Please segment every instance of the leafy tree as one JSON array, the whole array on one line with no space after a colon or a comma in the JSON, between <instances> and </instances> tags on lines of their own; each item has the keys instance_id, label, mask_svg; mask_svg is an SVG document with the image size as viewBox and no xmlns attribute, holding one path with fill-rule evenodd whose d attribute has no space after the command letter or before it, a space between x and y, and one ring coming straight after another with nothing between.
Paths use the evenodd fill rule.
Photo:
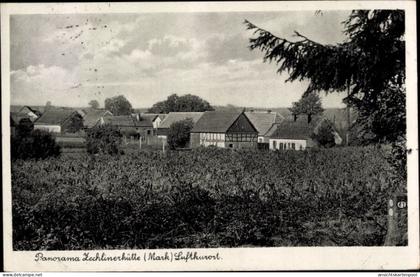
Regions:
<instances>
[{"instance_id":1,"label":"leafy tree","mask_svg":"<svg viewBox=\"0 0 420 277\"><path fill-rule=\"evenodd\" d=\"M318 142L320 146L327 147L331 147L335 145L335 141L334 130L332 126L328 122L324 121L323 121L319 127L317 129L312 135L312 139L313 139Z\"/></svg>"},{"instance_id":2,"label":"leafy tree","mask_svg":"<svg viewBox=\"0 0 420 277\"><path fill-rule=\"evenodd\" d=\"M99 102L96 100L92 100L88 103L89 105L92 109L98 109L99 107Z\"/></svg>"},{"instance_id":3,"label":"leafy tree","mask_svg":"<svg viewBox=\"0 0 420 277\"><path fill-rule=\"evenodd\" d=\"M405 15L403 10L354 10L343 24L347 38L345 42L334 45L324 45L316 42L297 32L298 41L293 42L276 36L265 30L260 28L248 21L244 21L248 29L253 30L257 37L250 39L250 50L259 49L264 52L264 61L275 62L278 66L278 73L288 72L290 76L287 81L301 80L306 79L310 81L306 94L319 91L332 92L348 92L345 102L358 111L357 123L366 131L374 135L369 140L373 142L395 141L406 133L405 115L405 41L404 37L405 27Z\"/></svg>"},{"instance_id":4,"label":"leafy tree","mask_svg":"<svg viewBox=\"0 0 420 277\"><path fill-rule=\"evenodd\" d=\"M101 126L95 126L87 131L86 141L87 151L90 154L98 154L96 153L104 154L108 154L113 155L121 153L120 149L122 141L122 135L117 129L112 126L108 125Z\"/></svg>"},{"instance_id":5,"label":"leafy tree","mask_svg":"<svg viewBox=\"0 0 420 277\"><path fill-rule=\"evenodd\" d=\"M308 94L304 94L298 102L293 102L292 106L293 107L289 109L292 113L294 115L306 114L309 118L314 115L320 114L324 111L319 95L318 95L314 93L310 93Z\"/></svg>"},{"instance_id":6,"label":"leafy tree","mask_svg":"<svg viewBox=\"0 0 420 277\"><path fill-rule=\"evenodd\" d=\"M11 136L11 156L12 160L21 159L44 159L50 157L57 157L60 153L60 146L56 142L54 136L50 133L46 131L36 129L29 132L19 132L15 135Z\"/></svg>"},{"instance_id":7,"label":"leafy tree","mask_svg":"<svg viewBox=\"0 0 420 277\"><path fill-rule=\"evenodd\" d=\"M133 111L131 103L122 95L121 95L110 98L105 99L105 109L110 111L112 114L116 116L121 115L130 115Z\"/></svg>"},{"instance_id":8,"label":"leafy tree","mask_svg":"<svg viewBox=\"0 0 420 277\"><path fill-rule=\"evenodd\" d=\"M152 113L158 113L181 112L201 112L215 110L208 102L197 96L189 94L181 96L175 94L171 94L165 101L161 101L154 104L148 111Z\"/></svg>"},{"instance_id":9,"label":"leafy tree","mask_svg":"<svg viewBox=\"0 0 420 277\"><path fill-rule=\"evenodd\" d=\"M193 127L193 121L190 119L186 119L181 121L175 122L171 125L168 132L167 139L169 147L173 150L177 148L181 148L186 147L190 140L190 133Z\"/></svg>"}]
</instances>

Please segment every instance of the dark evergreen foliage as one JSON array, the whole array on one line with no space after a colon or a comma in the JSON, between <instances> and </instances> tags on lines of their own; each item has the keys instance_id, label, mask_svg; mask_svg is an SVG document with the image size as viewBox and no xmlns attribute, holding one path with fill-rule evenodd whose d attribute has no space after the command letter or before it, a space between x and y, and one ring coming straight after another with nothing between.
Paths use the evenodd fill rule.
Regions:
<instances>
[{"instance_id":1,"label":"dark evergreen foliage","mask_svg":"<svg viewBox=\"0 0 420 277\"><path fill-rule=\"evenodd\" d=\"M357 110L359 114L357 123L362 126L365 132L373 135L365 138L373 142L395 141L406 133L405 114L405 43L404 36L405 28L404 23L405 15L403 10L354 10L343 24L347 38L345 42L334 45L324 45L316 42L295 31L295 33L299 40L294 42L275 36L269 32L256 26L248 21L244 21L248 29L253 30L257 37L250 39L250 49L259 49L264 52L264 61L278 63L278 73L289 72L288 81L303 80L305 79L311 81L305 93L324 91L328 92L342 92L350 89L345 101Z\"/></svg>"}]
</instances>

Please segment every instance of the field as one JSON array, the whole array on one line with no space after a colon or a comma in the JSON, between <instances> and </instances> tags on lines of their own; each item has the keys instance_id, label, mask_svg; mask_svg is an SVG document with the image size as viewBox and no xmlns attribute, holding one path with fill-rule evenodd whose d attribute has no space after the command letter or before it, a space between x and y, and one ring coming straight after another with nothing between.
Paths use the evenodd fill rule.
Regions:
<instances>
[{"instance_id":1,"label":"field","mask_svg":"<svg viewBox=\"0 0 420 277\"><path fill-rule=\"evenodd\" d=\"M387 229L387 201L394 192L405 188L405 183L394 176L386 160L387 149L372 147L348 147L311 151L262 152L254 151L239 151L211 148L177 152L138 151L115 157L105 156L89 156L83 152L76 155L64 154L60 157L41 161L17 161L12 164L13 240L15 250L66 249L176 248L187 247L304 246L374 246L383 245Z\"/></svg>"}]
</instances>

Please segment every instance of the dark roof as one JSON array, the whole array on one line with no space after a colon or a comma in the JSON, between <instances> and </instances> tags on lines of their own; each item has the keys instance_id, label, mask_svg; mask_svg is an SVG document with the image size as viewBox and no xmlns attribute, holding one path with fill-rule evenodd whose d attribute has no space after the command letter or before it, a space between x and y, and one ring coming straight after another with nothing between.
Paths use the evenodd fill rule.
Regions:
<instances>
[{"instance_id":1,"label":"dark roof","mask_svg":"<svg viewBox=\"0 0 420 277\"><path fill-rule=\"evenodd\" d=\"M137 120L137 118L133 116L129 115L125 115L123 116L110 116L104 117L104 120L105 124L109 124L113 126L124 127L153 127L152 123L149 119L145 118L140 119L142 120Z\"/></svg>"},{"instance_id":2,"label":"dark roof","mask_svg":"<svg viewBox=\"0 0 420 277\"><path fill-rule=\"evenodd\" d=\"M326 120L325 118L321 117L314 117L309 124L306 116L300 116L295 122L292 118L288 118L277 124L274 124L267 133L266 135L271 138L288 139L304 139L302 140L310 139L313 133L321 121Z\"/></svg>"},{"instance_id":3,"label":"dark roof","mask_svg":"<svg viewBox=\"0 0 420 277\"><path fill-rule=\"evenodd\" d=\"M42 116L35 121L35 125L59 125L63 123L66 120L73 115L78 114L77 111L69 109L55 109L53 110L49 110L45 112Z\"/></svg>"},{"instance_id":4,"label":"dark roof","mask_svg":"<svg viewBox=\"0 0 420 277\"><path fill-rule=\"evenodd\" d=\"M96 125L98 121L99 121L101 117L108 116L106 115L112 116L112 113L107 110L103 110L99 109L95 110L96 109L87 109L89 110L84 110L85 114L84 118L83 116L84 122L84 126L90 128Z\"/></svg>"},{"instance_id":5,"label":"dark roof","mask_svg":"<svg viewBox=\"0 0 420 277\"><path fill-rule=\"evenodd\" d=\"M261 135L265 135L272 125L276 123L279 123L285 118L279 114L275 112L245 112L245 114L257 130L260 136Z\"/></svg>"},{"instance_id":6,"label":"dark roof","mask_svg":"<svg viewBox=\"0 0 420 277\"><path fill-rule=\"evenodd\" d=\"M190 118L195 123L200 119L203 114L203 112L171 112L166 115L166 116L161 123L159 127L160 128L170 128L170 127L172 123L181 121Z\"/></svg>"},{"instance_id":7,"label":"dark roof","mask_svg":"<svg viewBox=\"0 0 420 277\"><path fill-rule=\"evenodd\" d=\"M210 111L206 111L197 122L193 128L191 132L195 132L199 133L204 132L225 133L229 129L239 116L242 112L226 112Z\"/></svg>"},{"instance_id":8,"label":"dark roof","mask_svg":"<svg viewBox=\"0 0 420 277\"><path fill-rule=\"evenodd\" d=\"M145 113L141 114L141 116L142 118L146 118L151 121L153 122L155 119L159 117L159 115L157 114L150 114Z\"/></svg>"}]
</instances>

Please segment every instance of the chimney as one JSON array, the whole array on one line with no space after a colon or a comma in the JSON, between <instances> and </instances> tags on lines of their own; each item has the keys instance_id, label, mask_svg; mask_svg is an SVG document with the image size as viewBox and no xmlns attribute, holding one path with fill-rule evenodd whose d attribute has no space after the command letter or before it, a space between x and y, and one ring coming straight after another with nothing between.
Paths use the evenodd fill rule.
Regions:
<instances>
[{"instance_id":1,"label":"chimney","mask_svg":"<svg viewBox=\"0 0 420 277\"><path fill-rule=\"evenodd\" d=\"M293 114L294 119L295 123L297 119L297 114Z\"/></svg>"},{"instance_id":2,"label":"chimney","mask_svg":"<svg viewBox=\"0 0 420 277\"><path fill-rule=\"evenodd\" d=\"M312 119L312 115L310 114L308 114L308 123L310 123Z\"/></svg>"}]
</instances>

